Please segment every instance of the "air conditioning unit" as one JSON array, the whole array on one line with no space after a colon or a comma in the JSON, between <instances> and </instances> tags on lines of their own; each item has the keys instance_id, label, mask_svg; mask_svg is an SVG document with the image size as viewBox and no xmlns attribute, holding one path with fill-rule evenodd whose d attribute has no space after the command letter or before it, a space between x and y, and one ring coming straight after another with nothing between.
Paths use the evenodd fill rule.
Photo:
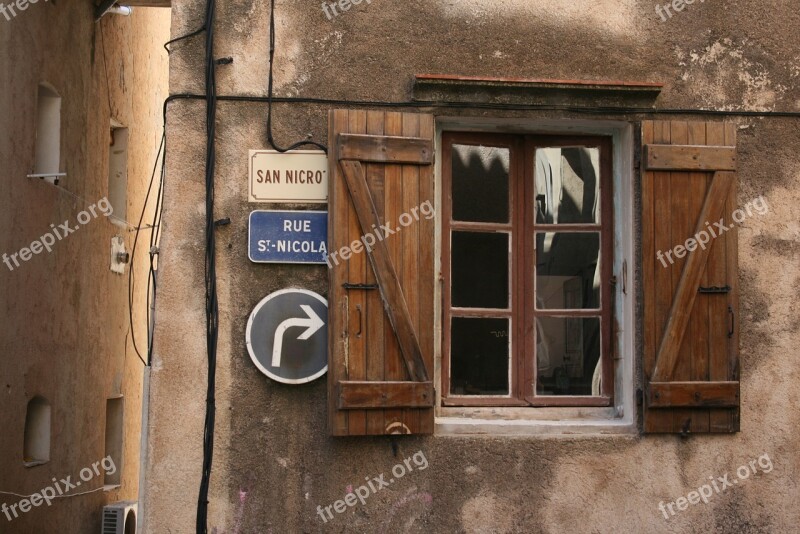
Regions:
<instances>
[{"instance_id":1,"label":"air conditioning unit","mask_svg":"<svg viewBox=\"0 0 800 534\"><path fill-rule=\"evenodd\" d=\"M104 506L103 510L101 534L136 534L137 530L137 503L125 501L111 504Z\"/></svg>"}]
</instances>

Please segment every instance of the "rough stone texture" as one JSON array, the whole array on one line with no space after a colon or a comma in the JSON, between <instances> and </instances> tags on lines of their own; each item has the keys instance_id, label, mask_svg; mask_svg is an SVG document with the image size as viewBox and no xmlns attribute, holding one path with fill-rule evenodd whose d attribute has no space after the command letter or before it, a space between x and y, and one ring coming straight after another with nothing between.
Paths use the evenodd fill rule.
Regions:
<instances>
[{"instance_id":1,"label":"rough stone texture","mask_svg":"<svg viewBox=\"0 0 800 534\"><path fill-rule=\"evenodd\" d=\"M52 478L78 480L80 471L105 457L106 398L124 395L124 445L121 488L55 500L52 505L35 508L10 522L0 514L0 533L99 532L102 506L120 500L138 500L143 366L132 347L128 308L128 278L109 271L111 237L121 235L129 252L135 235L100 215L53 247L11 271L0 263L0 300L3 319L0 328L0 491L29 495L52 484ZM161 46L169 37L169 10L138 8L130 18L109 15L96 25L93 20L93 2L39 2L7 21L0 15L0 167L0 253L13 254L67 219L74 228L78 213L107 195L110 119L129 127L128 190L128 220L137 223L162 134L162 105L167 92L167 55ZM79 198L25 175L33 171L36 130L37 87L40 81L48 81L62 96L60 169L68 174L59 185ZM46 397L52 405L51 460L46 464L28 469L22 465L26 403L37 394ZM139 350L146 352L145 304L149 231L140 233L136 261L133 323ZM102 475L80 485L73 494L103 486ZM15 504L21 498L0 493L0 503ZM152 219L154 189L145 222Z\"/></svg>"},{"instance_id":2,"label":"rough stone texture","mask_svg":"<svg viewBox=\"0 0 800 534\"><path fill-rule=\"evenodd\" d=\"M217 119L216 217L231 217L232 225L217 230L220 328L216 402L217 420L209 525L216 533L351 532L793 532L800 522L796 476L800 472L797 345L800 341L798 316L800 234L797 118L727 117L739 126L740 203L763 194L771 206L769 215L747 219L740 230L742 433L722 436L570 436L524 439L431 437L334 439L327 436L325 380L302 386L284 386L263 377L248 359L244 338L247 316L262 296L288 286L328 293L325 267L252 265L247 258L247 214L258 206L246 202L247 149L266 148L266 104L220 101ZM576 0L567 4L543 0L467 1L424 0L363 2L329 22L317 0L287 0L277 3L276 95L408 102L415 73L663 82L666 88L656 104L661 108L799 111L800 94L795 81L800 74L799 15L792 0L764 3L699 1L662 23L651 1ZM206 371L203 275L205 108L203 100L172 102L168 118L169 151L146 500L147 532L193 532L201 463ZM269 1L217 1L216 55L234 57L234 63L217 69L219 94L258 95L266 94ZM419 450L424 452L430 467L412 473L325 524L316 513L317 505L329 506L368 477L376 477ZM734 470L766 453L775 467L666 520L658 507ZM284 145L307 136L326 142L327 106L278 103L273 119L276 140ZM171 64L171 92L203 93L203 36L176 45ZM201 26L205 2L173 1L173 38ZM442 114L478 117L587 117L576 113L463 110L446 110ZM705 115L680 115L683 119L711 120Z\"/></svg>"}]
</instances>

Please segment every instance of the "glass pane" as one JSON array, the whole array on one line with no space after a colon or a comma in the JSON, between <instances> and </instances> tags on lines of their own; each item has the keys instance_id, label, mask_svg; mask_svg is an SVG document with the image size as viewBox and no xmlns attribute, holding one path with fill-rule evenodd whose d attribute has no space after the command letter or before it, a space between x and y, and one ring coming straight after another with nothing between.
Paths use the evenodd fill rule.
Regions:
<instances>
[{"instance_id":1,"label":"glass pane","mask_svg":"<svg viewBox=\"0 0 800 534\"><path fill-rule=\"evenodd\" d=\"M508 148L461 145L453 145L452 154L452 206L453 220L459 221L509 223L509 178L510 152Z\"/></svg>"},{"instance_id":2,"label":"glass pane","mask_svg":"<svg viewBox=\"0 0 800 534\"><path fill-rule=\"evenodd\" d=\"M509 233L488 233L453 231L452 235L451 254L451 271L452 275L451 292L451 306L460 307L507 309L509 305Z\"/></svg>"},{"instance_id":3,"label":"glass pane","mask_svg":"<svg viewBox=\"0 0 800 534\"><path fill-rule=\"evenodd\" d=\"M509 320L500 318L452 318L451 345L450 393L454 395L509 395L509 377L510 337Z\"/></svg>"},{"instance_id":4,"label":"glass pane","mask_svg":"<svg viewBox=\"0 0 800 534\"><path fill-rule=\"evenodd\" d=\"M602 371L600 363L600 321L599 317L585 318L559 317L536 317L536 327L537 395L560 395L599 396Z\"/></svg>"},{"instance_id":5,"label":"glass pane","mask_svg":"<svg viewBox=\"0 0 800 534\"><path fill-rule=\"evenodd\" d=\"M598 148L575 147L537 148L535 159L535 188L536 222L541 224L600 223L600 198L599 194L600 172L600 157Z\"/></svg>"},{"instance_id":6,"label":"glass pane","mask_svg":"<svg viewBox=\"0 0 800 534\"><path fill-rule=\"evenodd\" d=\"M600 233L557 232L536 233L536 309L600 309Z\"/></svg>"}]
</instances>

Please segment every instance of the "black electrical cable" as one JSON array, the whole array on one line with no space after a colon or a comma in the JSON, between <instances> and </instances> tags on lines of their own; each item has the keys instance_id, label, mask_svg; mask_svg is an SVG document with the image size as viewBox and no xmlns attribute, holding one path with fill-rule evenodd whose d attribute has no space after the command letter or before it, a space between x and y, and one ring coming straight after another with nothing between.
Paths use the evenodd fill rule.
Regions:
<instances>
[{"instance_id":1,"label":"black electrical cable","mask_svg":"<svg viewBox=\"0 0 800 534\"><path fill-rule=\"evenodd\" d=\"M156 203L153 215L151 226L153 230L150 235L149 264L148 277L146 293L147 297L146 304L146 322L148 330L148 337L147 364L152 366L153 342L153 332L151 328L151 318L150 311L155 302L157 290L156 275L154 264L154 258L158 253L157 246L159 242L160 235L161 213L163 198L163 189L165 176L166 146L162 152L161 170L158 190L156 196ZM164 132L164 140L166 133Z\"/></svg>"},{"instance_id":2,"label":"black electrical cable","mask_svg":"<svg viewBox=\"0 0 800 534\"><path fill-rule=\"evenodd\" d=\"M164 183L166 175L166 146L162 154L161 173L159 188L156 199L157 199L156 208L154 212L153 220L151 225L155 228L155 232L151 234L151 239L150 243L151 247L158 244L160 236L161 210L164 199Z\"/></svg>"},{"instance_id":3,"label":"black electrical cable","mask_svg":"<svg viewBox=\"0 0 800 534\"><path fill-rule=\"evenodd\" d=\"M214 30L215 0L207 0L207 5L205 22L206 36L205 66L206 72L206 128L207 132L205 177L206 185L206 240L205 263L208 376L203 448L203 462L196 520L196 534L207 534L208 496L212 466L215 422L215 390L216 356L218 336L218 307L216 281L214 206L215 147L216 93L214 50Z\"/></svg>"},{"instance_id":4,"label":"black electrical cable","mask_svg":"<svg viewBox=\"0 0 800 534\"><path fill-rule=\"evenodd\" d=\"M628 115L697 115L778 118L800 118L800 111L748 111L676 108L646 108L600 107L532 104L515 104L468 102L429 101L416 100L403 102L377 101L365 101L308 97L281 97L259 96L218 95L215 100L232 102L285 103L314 104L320 105L356 107L376 107L410 109L428 108L500 110L513 111L556 111L605 115L623 114ZM207 95L188 93L171 94L165 101L165 110L169 103L178 100L205 100Z\"/></svg>"},{"instance_id":5,"label":"black electrical cable","mask_svg":"<svg viewBox=\"0 0 800 534\"><path fill-rule=\"evenodd\" d=\"M134 350L141 361L146 366L150 365L149 355L147 362L142 356L136 343L136 339L132 316L133 302L134 274L134 265L139 234L141 230L142 224L151 192L156 171L158 167L159 157L165 147L165 132L164 130L160 143L147 191L143 201L142 210L136 227L136 231L130 257L130 263L128 271L128 294L129 316L129 323ZM146 329L150 330L149 319L147 319ZM146 302L149 302L149 290L146 294ZM148 336L148 356L150 351L149 334ZM151 230L155 231L155 227Z\"/></svg>"},{"instance_id":6,"label":"black electrical cable","mask_svg":"<svg viewBox=\"0 0 800 534\"><path fill-rule=\"evenodd\" d=\"M268 94L267 99L268 103L267 120L267 139L270 146L277 151L283 153L305 146L314 146L322 150L327 154L328 150L326 146L317 142L309 140L296 142L285 149L276 144L272 132L272 114L273 92L273 69L275 49L275 16L274 12L275 4L275 0L271 0L270 5L269 71L268 72Z\"/></svg>"},{"instance_id":7,"label":"black electrical cable","mask_svg":"<svg viewBox=\"0 0 800 534\"><path fill-rule=\"evenodd\" d=\"M201 33L206 29L205 25L194 31L189 33L170 40L163 45L169 55L171 51L168 47L169 45L174 43L197 35Z\"/></svg>"}]
</instances>

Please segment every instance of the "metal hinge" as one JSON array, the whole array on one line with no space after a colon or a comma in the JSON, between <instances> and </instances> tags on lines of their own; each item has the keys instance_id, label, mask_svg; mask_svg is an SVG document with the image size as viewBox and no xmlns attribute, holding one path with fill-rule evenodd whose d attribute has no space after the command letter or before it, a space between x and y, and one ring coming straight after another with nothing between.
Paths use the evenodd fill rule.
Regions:
<instances>
[{"instance_id":1,"label":"metal hinge","mask_svg":"<svg viewBox=\"0 0 800 534\"><path fill-rule=\"evenodd\" d=\"M345 283L341 286L347 290L371 290L378 289L379 286L376 284L369 284L359 283L355 284L351 283Z\"/></svg>"},{"instance_id":2,"label":"metal hinge","mask_svg":"<svg viewBox=\"0 0 800 534\"><path fill-rule=\"evenodd\" d=\"M699 293L704 294L723 294L728 293L732 290L730 286L727 285L723 287L716 286L710 287L699 287Z\"/></svg>"}]
</instances>

